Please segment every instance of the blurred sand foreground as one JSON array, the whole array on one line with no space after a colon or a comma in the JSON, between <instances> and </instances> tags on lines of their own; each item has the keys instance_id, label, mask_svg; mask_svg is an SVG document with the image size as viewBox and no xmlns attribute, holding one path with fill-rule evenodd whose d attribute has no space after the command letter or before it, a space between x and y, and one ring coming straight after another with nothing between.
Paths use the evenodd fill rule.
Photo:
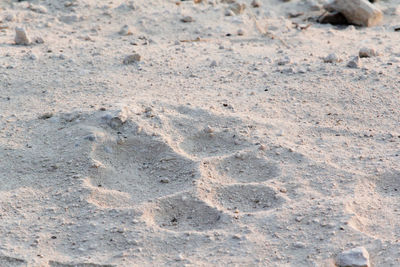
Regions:
<instances>
[{"instance_id":1,"label":"blurred sand foreground","mask_svg":"<svg viewBox=\"0 0 400 267\"><path fill-rule=\"evenodd\" d=\"M68 0L45 0L27 1L1 0L0 10L0 266L94 267L99 266L333 266L343 251L363 247L349 253L369 254L369 266L400 266L400 30L400 0L375 2L384 15L383 21L376 27L336 26L316 23L314 19L323 14L323 0L259 1L259 7L249 0L236 2L213 0L205 2L158 0ZM16 27L20 32L20 45L15 44Z\"/></svg>"}]
</instances>

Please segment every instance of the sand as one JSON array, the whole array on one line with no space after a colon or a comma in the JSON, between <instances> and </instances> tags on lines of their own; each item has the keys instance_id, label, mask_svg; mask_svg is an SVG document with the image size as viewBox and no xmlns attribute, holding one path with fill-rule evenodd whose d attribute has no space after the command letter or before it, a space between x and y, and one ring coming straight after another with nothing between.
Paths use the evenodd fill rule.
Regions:
<instances>
[{"instance_id":1,"label":"sand","mask_svg":"<svg viewBox=\"0 0 400 267\"><path fill-rule=\"evenodd\" d=\"M341 27L305 21L323 14L322 1L290 1L266 0L256 9L246 0L244 10L229 9L230 4L212 0L207 3L135 0L18 1L2 0L0 8L0 266L295 266L333 266L336 256L345 250L363 246L368 252L372 266L400 266L400 32L394 30L400 26L399 0L381 1L375 4L385 13L380 26L366 28L353 26ZM15 27L25 29L30 45L15 45ZM359 59L354 67L347 64L361 51L375 51L368 57Z\"/></svg>"}]
</instances>

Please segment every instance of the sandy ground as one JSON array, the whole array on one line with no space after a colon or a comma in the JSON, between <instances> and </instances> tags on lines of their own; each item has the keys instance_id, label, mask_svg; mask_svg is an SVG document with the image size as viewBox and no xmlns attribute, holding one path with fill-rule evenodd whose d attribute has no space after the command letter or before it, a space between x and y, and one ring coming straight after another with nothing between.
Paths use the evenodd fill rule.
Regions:
<instances>
[{"instance_id":1,"label":"sandy ground","mask_svg":"<svg viewBox=\"0 0 400 267\"><path fill-rule=\"evenodd\" d=\"M0 266L49 266L53 267L126 266L333 266L336 255L346 249L362 246L368 249L372 266L400 266L400 33L393 30L400 25L399 0L382 1L377 4L384 12L385 18L380 26L368 28L322 25L305 21L320 16L323 2L293 0L285 3L277 0L261 0L261 7L253 8L248 0L242 14L225 16L230 4L218 1L196 4L192 1L144 0L126 1L64 0L18 1L1 0L0 8ZM350 68L346 65L364 47L376 49L380 55L361 59L359 68ZM24 27L33 44L24 46L14 44L15 27ZM123 64L124 57L138 52L142 60L131 64ZM331 53L336 54L337 62L325 63L323 59ZM181 22L188 15L193 21Z\"/></svg>"}]
</instances>

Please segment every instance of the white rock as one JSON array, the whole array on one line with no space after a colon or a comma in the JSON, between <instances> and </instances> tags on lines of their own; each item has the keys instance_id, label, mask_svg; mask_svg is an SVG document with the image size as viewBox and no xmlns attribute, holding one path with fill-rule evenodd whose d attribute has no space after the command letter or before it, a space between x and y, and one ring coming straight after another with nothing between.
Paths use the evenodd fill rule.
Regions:
<instances>
[{"instance_id":1,"label":"white rock","mask_svg":"<svg viewBox=\"0 0 400 267\"><path fill-rule=\"evenodd\" d=\"M22 28L16 27L15 30L16 33L15 38L15 44L20 45L29 45L31 42L24 28Z\"/></svg>"},{"instance_id":2,"label":"white rock","mask_svg":"<svg viewBox=\"0 0 400 267\"><path fill-rule=\"evenodd\" d=\"M130 29L128 25L123 25L125 26L121 27L120 31L118 33L123 36L133 35L131 34L133 34Z\"/></svg>"},{"instance_id":3,"label":"white rock","mask_svg":"<svg viewBox=\"0 0 400 267\"><path fill-rule=\"evenodd\" d=\"M336 262L336 264L340 267L370 267L369 259L369 255L367 251L364 247L358 247L350 250L345 251L338 255Z\"/></svg>"},{"instance_id":4,"label":"white rock","mask_svg":"<svg viewBox=\"0 0 400 267\"><path fill-rule=\"evenodd\" d=\"M36 5L30 4L29 7L30 10L38 13L45 14L48 12L46 7L40 5Z\"/></svg>"},{"instance_id":5,"label":"white rock","mask_svg":"<svg viewBox=\"0 0 400 267\"><path fill-rule=\"evenodd\" d=\"M359 57L361 58L370 57L374 57L379 55L379 54L375 49L371 48L368 48L364 47L360 49L359 53Z\"/></svg>"}]
</instances>

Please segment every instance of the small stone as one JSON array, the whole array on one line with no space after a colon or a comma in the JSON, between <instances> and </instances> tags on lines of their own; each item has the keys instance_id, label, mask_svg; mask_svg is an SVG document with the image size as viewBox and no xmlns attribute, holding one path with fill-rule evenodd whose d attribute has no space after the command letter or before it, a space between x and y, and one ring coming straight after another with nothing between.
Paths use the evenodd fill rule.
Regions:
<instances>
[{"instance_id":1,"label":"small stone","mask_svg":"<svg viewBox=\"0 0 400 267\"><path fill-rule=\"evenodd\" d=\"M125 26L121 27L120 31L118 33L123 36L133 35L131 34L133 34L130 29L128 25L123 25Z\"/></svg>"},{"instance_id":2,"label":"small stone","mask_svg":"<svg viewBox=\"0 0 400 267\"><path fill-rule=\"evenodd\" d=\"M82 18L77 16L78 15L67 15L63 16L60 16L58 19L62 22L69 24L76 23L74 22L78 22L83 19Z\"/></svg>"},{"instance_id":3,"label":"small stone","mask_svg":"<svg viewBox=\"0 0 400 267\"><path fill-rule=\"evenodd\" d=\"M84 139L89 141L94 142L96 140L96 136L93 134L92 134L85 136Z\"/></svg>"},{"instance_id":4,"label":"small stone","mask_svg":"<svg viewBox=\"0 0 400 267\"><path fill-rule=\"evenodd\" d=\"M31 42L24 28L16 27L15 30L16 33L15 38L15 44L18 45L29 45Z\"/></svg>"},{"instance_id":5,"label":"small stone","mask_svg":"<svg viewBox=\"0 0 400 267\"><path fill-rule=\"evenodd\" d=\"M299 249L304 248L307 246L302 242L298 242L294 243L294 245L295 248L301 248Z\"/></svg>"},{"instance_id":6,"label":"small stone","mask_svg":"<svg viewBox=\"0 0 400 267\"><path fill-rule=\"evenodd\" d=\"M229 6L229 7L226 13L224 14L228 16L233 14L236 15L242 14L244 11L246 6L245 4L233 3Z\"/></svg>"},{"instance_id":7,"label":"small stone","mask_svg":"<svg viewBox=\"0 0 400 267\"><path fill-rule=\"evenodd\" d=\"M46 7L40 5L36 5L30 4L29 7L30 10L35 12L37 13L46 14L48 12Z\"/></svg>"},{"instance_id":8,"label":"small stone","mask_svg":"<svg viewBox=\"0 0 400 267\"><path fill-rule=\"evenodd\" d=\"M359 247L349 250L345 251L339 254L336 260L336 264L340 267L368 267L370 266L369 259L369 255L367 251L364 247Z\"/></svg>"},{"instance_id":9,"label":"small stone","mask_svg":"<svg viewBox=\"0 0 400 267\"><path fill-rule=\"evenodd\" d=\"M39 37L36 37L34 40L35 43L39 44L43 44L44 42L43 38Z\"/></svg>"},{"instance_id":10,"label":"small stone","mask_svg":"<svg viewBox=\"0 0 400 267\"><path fill-rule=\"evenodd\" d=\"M254 0L251 2L251 6L254 8L257 8L261 6L261 4L258 0Z\"/></svg>"},{"instance_id":11,"label":"small stone","mask_svg":"<svg viewBox=\"0 0 400 267\"><path fill-rule=\"evenodd\" d=\"M111 128L116 129L122 126L128 119L130 115L130 112L127 107L123 107L123 108L117 110L112 114L107 114L103 116L102 117L102 118Z\"/></svg>"},{"instance_id":12,"label":"small stone","mask_svg":"<svg viewBox=\"0 0 400 267\"><path fill-rule=\"evenodd\" d=\"M5 16L5 21L9 21L10 22L15 21L16 18L14 14L9 14Z\"/></svg>"},{"instance_id":13,"label":"small stone","mask_svg":"<svg viewBox=\"0 0 400 267\"><path fill-rule=\"evenodd\" d=\"M351 60L348 62L347 67L352 68L359 68L361 67L361 63L360 58L358 55L357 57L355 57Z\"/></svg>"},{"instance_id":14,"label":"small stone","mask_svg":"<svg viewBox=\"0 0 400 267\"><path fill-rule=\"evenodd\" d=\"M280 188L279 192L280 191L282 193L287 193L287 189L285 188Z\"/></svg>"},{"instance_id":15,"label":"small stone","mask_svg":"<svg viewBox=\"0 0 400 267\"><path fill-rule=\"evenodd\" d=\"M266 151L267 147L265 145L261 144L260 143L259 150L264 151Z\"/></svg>"},{"instance_id":16,"label":"small stone","mask_svg":"<svg viewBox=\"0 0 400 267\"><path fill-rule=\"evenodd\" d=\"M185 17L181 18L181 22L188 23L192 22L195 20L190 16L183 16Z\"/></svg>"},{"instance_id":17,"label":"small stone","mask_svg":"<svg viewBox=\"0 0 400 267\"><path fill-rule=\"evenodd\" d=\"M217 62L214 60L213 60L210 65L210 67L216 67L217 66Z\"/></svg>"},{"instance_id":18,"label":"small stone","mask_svg":"<svg viewBox=\"0 0 400 267\"><path fill-rule=\"evenodd\" d=\"M163 178L159 180L161 181L159 182L166 184L170 182L171 181L167 178Z\"/></svg>"},{"instance_id":19,"label":"small stone","mask_svg":"<svg viewBox=\"0 0 400 267\"><path fill-rule=\"evenodd\" d=\"M238 29L237 34L239 36L243 36L245 33L243 29Z\"/></svg>"},{"instance_id":20,"label":"small stone","mask_svg":"<svg viewBox=\"0 0 400 267\"><path fill-rule=\"evenodd\" d=\"M332 53L330 54L324 58L323 59L324 62L327 63L337 63L343 61L334 53Z\"/></svg>"},{"instance_id":21,"label":"small stone","mask_svg":"<svg viewBox=\"0 0 400 267\"><path fill-rule=\"evenodd\" d=\"M48 119L52 117L53 117L54 114L50 112L46 113L45 113L39 116L38 118L44 120Z\"/></svg>"},{"instance_id":22,"label":"small stone","mask_svg":"<svg viewBox=\"0 0 400 267\"><path fill-rule=\"evenodd\" d=\"M359 52L359 57L362 58L366 58L378 56L379 54L376 50L372 48L368 48L364 47L365 48L361 48Z\"/></svg>"},{"instance_id":23,"label":"small stone","mask_svg":"<svg viewBox=\"0 0 400 267\"><path fill-rule=\"evenodd\" d=\"M141 56L139 54L135 53L136 54L129 55L124 58L123 63L123 64L127 65L130 64L135 63L141 60Z\"/></svg>"},{"instance_id":24,"label":"small stone","mask_svg":"<svg viewBox=\"0 0 400 267\"><path fill-rule=\"evenodd\" d=\"M284 58L280 59L277 61L277 65L281 66L291 63L291 59L289 57L285 56Z\"/></svg>"},{"instance_id":25,"label":"small stone","mask_svg":"<svg viewBox=\"0 0 400 267\"><path fill-rule=\"evenodd\" d=\"M211 127L207 125L204 129L204 132L207 133L213 133L214 131Z\"/></svg>"}]
</instances>

